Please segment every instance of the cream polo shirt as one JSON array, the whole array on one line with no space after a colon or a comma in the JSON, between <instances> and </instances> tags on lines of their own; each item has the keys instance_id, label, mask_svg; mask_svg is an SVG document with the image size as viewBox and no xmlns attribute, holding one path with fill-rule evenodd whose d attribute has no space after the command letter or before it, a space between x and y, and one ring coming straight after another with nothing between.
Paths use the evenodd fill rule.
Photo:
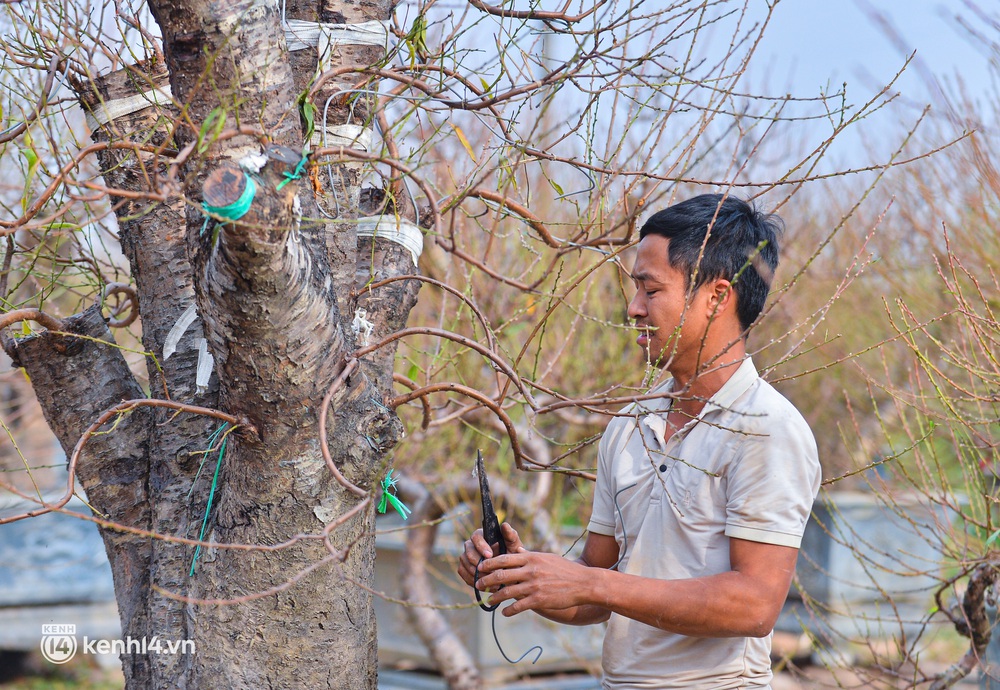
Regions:
<instances>
[{"instance_id":1,"label":"cream polo shirt","mask_svg":"<svg viewBox=\"0 0 1000 690\"><path fill-rule=\"evenodd\" d=\"M664 442L669 397L633 403L611 421L600 443L597 482L589 531L615 537L621 552L618 571L658 579L694 578L730 571L729 537L798 548L821 478L816 444L808 425L793 405L760 377L749 357L705 406L700 415ZM613 613L606 632L603 651L604 688L768 688L772 676L770 666L770 638L697 638L669 633ZM650 392L667 394L672 388L672 379Z\"/></svg>"}]
</instances>

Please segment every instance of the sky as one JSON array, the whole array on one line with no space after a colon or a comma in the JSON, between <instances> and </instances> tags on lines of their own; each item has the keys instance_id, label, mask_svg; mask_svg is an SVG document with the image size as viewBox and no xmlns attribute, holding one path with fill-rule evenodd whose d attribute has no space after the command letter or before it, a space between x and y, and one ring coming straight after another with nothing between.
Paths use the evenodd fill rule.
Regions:
<instances>
[{"instance_id":1,"label":"sky","mask_svg":"<svg viewBox=\"0 0 1000 690\"><path fill-rule=\"evenodd\" d=\"M965 91L974 98L984 98L990 95L995 77L990 71L988 49L972 40L961 22L982 28L983 22L974 11L974 3L966 0L780 0L751 69L757 78L766 78L769 85L804 95L814 95L827 86L838 88L846 81L855 101L875 92L902 68L908 55L915 51L915 58L895 85L900 94L898 108L890 112L897 118L905 111L915 115L925 104L931 104L935 112L943 115L946 110L943 94L934 84L937 79L945 83L945 92L954 95L960 79ZM983 34L994 40L1000 38L998 27L983 27ZM889 33L882 29L883 22L893 28Z\"/></svg>"},{"instance_id":2,"label":"sky","mask_svg":"<svg viewBox=\"0 0 1000 690\"><path fill-rule=\"evenodd\" d=\"M821 86L829 78L835 82L859 80L871 84L888 79L903 65L905 55L915 50L917 62L900 83L904 91L922 91L926 85L923 69L941 76L949 76L959 71L972 83L987 78L986 61L982 53L971 45L955 17L974 18L973 12L960 0L781 0L776 7L773 20L762 45L762 57L773 57L781 62L773 65L776 78L787 75L788 81L804 88ZM875 15L882 15L895 27L898 42L881 30Z\"/></svg>"}]
</instances>

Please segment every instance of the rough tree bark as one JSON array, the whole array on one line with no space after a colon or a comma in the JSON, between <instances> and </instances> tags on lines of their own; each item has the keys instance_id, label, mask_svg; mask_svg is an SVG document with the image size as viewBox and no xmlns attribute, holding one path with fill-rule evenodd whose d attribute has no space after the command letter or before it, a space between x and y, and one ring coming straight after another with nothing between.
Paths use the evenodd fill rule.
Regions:
<instances>
[{"instance_id":1,"label":"rough tree bark","mask_svg":"<svg viewBox=\"0 0 1000 690\"><path fill-rule=\"evenodd\" d=\"M106 518L131 530L102 529L113 570L124 636L195 641L195 654L123 655L127 688L291 687L374 688L376 676L376 635L370 595L355 583L370 584L374 565L374 501L349 486L377 488L384 456L402 432L400 423L384 404L390 393L393 347L361 362L334 392L326 426L330 455L348 481L338 482L322 458L318 425L321 402L358 347L350 324L359 305L375 327L374 337L401 328L416 299L417 281L394 282L392 296L372 292L358 298L356 282L414 272L409 252L380 238L356 238L358 171L338 168L341 188L333 191L323 175L317 201L307 176L289 180L299 158L317 143L305 140L299 102L317 76L317 49L288 52L282 19L339 24L388 19L389 0L350 4L341 1L289 2L283 19L278 0L246 0L234 3L153 0L148 4L161 29L166 65L137 64L76 86L82 103L93 114L117 100L169 85L172 96L133 113L115 115L94 131L95 142L136 142L145 149L107 148L98 157L108 188L161 195L164 201L111 192L122 240L137 291L152 398L218 409L242 421L226 439L226 449L205 453L220 420L173 409L139 407L115 417L83 448L77 476L93 505ZM29 374L49 422L68 454L99 414L122 401L146 397L127 367L98 308L66 319L64 329L4 341L5 349ZM320 88L313 100L332 98L327 125L353 121L370 126L374 101L367 97L346 108L342 80ZM193 545L162 540L159 536L198 539L219 458L218 477L204 542L271 547L311 534L278 551L202 548L195 566ZM367 67L385 56L382 46L340 46L325 57L324 67ZM220 206L235 200L252 178L257 192L247 213L234 222L206 221L200 203ZM168 358L163 346L180 318L194 304L198 315ZM214 357L214 372L207 386L195 386L200 338ZM354 515L321 538L325 526L355 509ZM371 84L361 71L352 71L345 81ZM191 600L235 599L238 603L206 604ZM205 132L223 132L214 142Z\"/></svg>"}]
</instances>

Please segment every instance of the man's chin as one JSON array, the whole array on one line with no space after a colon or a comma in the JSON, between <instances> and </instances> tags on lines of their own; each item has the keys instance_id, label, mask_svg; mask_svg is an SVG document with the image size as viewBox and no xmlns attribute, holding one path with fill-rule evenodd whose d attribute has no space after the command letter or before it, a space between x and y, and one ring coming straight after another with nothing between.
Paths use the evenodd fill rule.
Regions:
<instances>
[{"instance_id":1,"label":"man's chin","mask_svg":"<svg viewBox=\"0 0 1000 690\"><path fill-rule=\"evenodd\" d=\"M658 368L662 368L665 366L667 358L662 356L655 356L647 345L640 345L638 349L643 366L652 366Z\"/></svg>"}]
</instances>

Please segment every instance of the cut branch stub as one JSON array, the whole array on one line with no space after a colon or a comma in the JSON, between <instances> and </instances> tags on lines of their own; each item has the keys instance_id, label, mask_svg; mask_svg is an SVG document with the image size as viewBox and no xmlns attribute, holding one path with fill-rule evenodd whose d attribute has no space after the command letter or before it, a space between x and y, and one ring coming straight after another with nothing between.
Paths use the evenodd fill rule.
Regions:
<instances>
[{"instance_id":1,"label":"cut branch stub","mask_svg":"<svg viewBox=\"0 0 1000 690\"><path fill-rule=\"evenodd\" d=\"M203 188L204 212L220 222L240 220L251 211L253 212L244 224L253 224L255 219L273 227L291 225L281 219L291 221L289 210L292 206L296 188L288 184L300 177L307 160L301 153L285 146L271 145L264 150L269 163L256 175L252 175L239 168L223 165L212 171L206 179Z\"/></svg>"},{"instance_id":2,"label":"cut branch stub","mask_svg":"<svg viewBox=\"0 0 1000 690\"><path fill-rule=\"evenodd\" d=\"M227 167L220 167L211 172L206 181L204 187L204 202L210 209L220 209L231 208L238 203L246 193L247 187L254 184L244 172L238 169ZM241 216L236 216L229 219L236 220ZM224 213L218 213L224 217L229 217Z\"/></svg>"}]
</instances>

